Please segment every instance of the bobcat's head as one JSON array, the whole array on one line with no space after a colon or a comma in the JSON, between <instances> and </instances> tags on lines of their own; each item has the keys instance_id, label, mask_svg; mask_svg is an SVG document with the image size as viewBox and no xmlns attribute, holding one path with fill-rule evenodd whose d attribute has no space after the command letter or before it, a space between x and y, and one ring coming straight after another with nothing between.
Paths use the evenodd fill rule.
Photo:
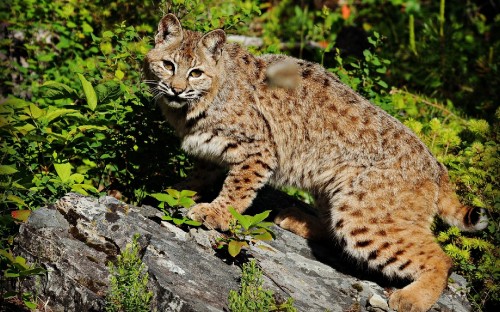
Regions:
<instances>
[{"instance_id":1,"label":"bobcat's head","mask_svg":"<svg viewBox=\"0 0 500 312\"><path fill-rule=\"evenodd\" d=\"M212 90L217 87L218 77L220 70L218 64L226 38L223 30L215 30L203 35L199 33L183 29L177 18L172 14L168 14L160 21L155 39L155 47L146 55L145 67L146 81L150 86L156 99L164 97L169 107L180 108L187 104L192 105Z\"/></svg>"}]
</instances>

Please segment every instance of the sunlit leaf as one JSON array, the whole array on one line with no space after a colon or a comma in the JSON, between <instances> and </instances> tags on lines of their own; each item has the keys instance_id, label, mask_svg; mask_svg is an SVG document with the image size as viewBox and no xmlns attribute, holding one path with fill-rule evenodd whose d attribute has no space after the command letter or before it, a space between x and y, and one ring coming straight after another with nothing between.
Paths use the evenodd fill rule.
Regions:
<instances>
[{"instance_id":1,"label":"sunlit leaf","mask_svg":"<svg viewBox=\"0 0 500 312\"><path fill-rule=\"evenodd\" d=\"M29 217L31 213L31 210L16 210L11 212L11 216L15 219L19 221L26 222Z\"/></svg>"},{"instance_id":2,"label":"sunlit leaf","mask_svg":"<svg viewBox=\"0 0 500 312\"><path fill-rule=\"evenodd\" d=\"M184 220L176 218L172 218L174 219L172 220L174 223L174 224L178 225L178 226L183 224L184 222Z\"/></svg>"},{"instance_id":3,"label":"sunlit leaf","mask_svg":"<svg viewBox=\"0 0 500 312\"><path fill-rule=\"evenodd\" d=\"M77 96L76 90L62 83L54 81L46 81L42 86L43 90L45 91L45 95L47 98L56 99L68 98L72 98Z\"/></svg>"},{"instance_id":4,"label":"sunlit leaf","mask_svg":"<svg viewBox=\"0 0 500 312\"><path fill-rule=\"evenodd\" d=\"M111 80L112 81L107 81L104 83L98 85L94 88L100 103L105 103L106 101L110 101L119 97L123 92L121 88L119 83Z\"/></svg>"},{"instance_id":5,"label":"sunlit leaf","mask_svg":"<svg viewBox=\"0 0 500 312\"><path fill-rule=\"evenodd\" d=\"M161 193L153 193L155 194L150 194L150 196L156 199L161 202L165 202L170 206L176 206L178 203L178 201L169 194Z\"/></svg>"},{"instance_id":6,"label":"sunlit leaf","mask_svg":"<svg viewBox=\"0 0 500 312\"><path fill-rule=\"evenodd\" d=\"M77 110L71 109L58 109L53 111L47 112L47 113L44 117L46 121L50 123L50 122L59 117L65 115L71 114L75 114L81 116L82 116Z\"/></svg>"},{"instance_id":7,"label":"sunlit leaf","mask_svg":"<svg viewBox=\"0 0 500 312\"><path fill-rule=\"evenodd\" d=\"M17 172L19 171L14 167L15 166L10 165L0 165L0 175L8 175L13 174Z\"/></svg>"},{"instance_id":8,"label":"sunlit leaf","mask_svg":"<svg viewBox=\"0 0 500 312\"><path fill-rule=\"evenodd\" d=\"M24 109L24 111L32 117L32 118L37 119L44 115L45 113L45 111L37 106L31 103L30 102L29 106Z\"/></svg>"},{"instance_id":9,"label":"sunlit leaf","mask_svg":"<svg viewBox=\"0 0 500 312\"><path fill-rule=\"evenodd\" d=\"M231 240L228 245L228 250L229 254L233 257L235 257L240 253L242 248L244 247L248 247L248 243L244 241Z\"/></svg>"},{"instance_id":10,"label":"sunlit leaf","mask_svg":"<svg viewBox=\"0 0 500 312\"><path fill-rule=\"evenodd\" d=\"M180 192L174 189L168 189L165 191L173 197L177 199L180 197Z\"/></svg>"},{"instance_id":11,"label":"sunlit leaf","mask_svg":"<svg viewBox=\"0 0 500 312\"><path fill-rule=\"evenodd\" d=\"M193 220L185 220L184 223L188 225L195 226L201 226L202 224L203 223Z\"/></svg>"},{"instance_id":12,"label":"sunlit leaf","mask_svg":"<svg viewBox=\"0 0 500 312\"><path fill-rule=\"evenodd\" d=\"M55 169L59 177L63 183L65 183L69 182L71 174L72 166L70 163L63 163L59 164L55 163L54 166Z\"/></svg>"},{"instance_id":13,"label":"sunlit leaf","mask_svg":"<svg viewBox=\"0 0 500 312\"><path fill-rule=\"evenodd\" d=\"M232 207L228 207L229 210L233 217L247 230L248 230L252 223L251 217L248 217L240 214Z\"/></svg>"},{"instance_id":14,"label":"sunlit leaf","mask_svg":"<svg viewBox=\"0 0 500 312\"><path fill-rule=\"evenodd\" d=\"M96 109L97 105L97 96L95 91L91 83L87 81L85 77L81 74L79 73L77 74L82 85L87 102L88 107L93 111Z\"/></svg>"},{"instance_id":15,"label":"sunlit leaf","mask_svg":"<svg viewBox=\"0 0 500 312\"><path fill-rule=\"evenodd\" d=\"M195 203L195 201L188 197L182 197L178 202L178 204L184 207L184 208L188 208L194 205Z\"/></svg>"},{"instance_id":16,"label":"sunlit leaf","mask_svg":"<svg viewBox=\"0 0 500 312\"><path fill-rule=\"evenodd\" d=\"M258 240L262 240L264 241L269 240L273 240L273 235L272 237L271 233L266 231L265 233L253 236L254 239Z\"/></svg>"},{"instance_id":17,"label":"sunlit leaf","mask_svg":"<svg viewBox=\"0 0 500 312\"><path fill-rule=\"evenodd\" d=\"M253 226L259 223L268 217L271 211L269 210L268 210L261 213L257 214L251 218L251 226Z\"/></svg>"},{"instance_id":18,"label":"sunlit leaf","mask_svg":"<svg viewBox=\"0 0 500 312\"><path fill-rule=\"evenodd\" d=\"M14 202L22 206L27 206L24 200L19 197L15 195L10 194L10 195L7 196L7 200Z\"/></svg>"},{"instance_id":19,"label":"sunlit leaf","mask_svg":"<svg viewBox=\"0 0 500 312\"><path fill-rule=\"evenodd\" d=\"M193 197L197 192L189 190L182 190L180 193L180 197Z\"/></svg>"}]
</instances>

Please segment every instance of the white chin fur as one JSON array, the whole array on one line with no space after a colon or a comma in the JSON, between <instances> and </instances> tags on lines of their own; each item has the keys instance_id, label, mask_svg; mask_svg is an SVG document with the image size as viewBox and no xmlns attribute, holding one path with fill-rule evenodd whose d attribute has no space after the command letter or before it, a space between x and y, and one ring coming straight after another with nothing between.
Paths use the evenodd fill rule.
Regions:
<instances>
[{"instance_id":1,"label":"white chin fur","mask_svg":"<svg viewBox=\"0 0 500 312\"><path fill-rule=\"evenodd\" d=\"M187 101L181 101L169 100L167 99L163 102L167 105L173 108L180 108L186 105L187 103Z\"/></svg>"}]
</instances>

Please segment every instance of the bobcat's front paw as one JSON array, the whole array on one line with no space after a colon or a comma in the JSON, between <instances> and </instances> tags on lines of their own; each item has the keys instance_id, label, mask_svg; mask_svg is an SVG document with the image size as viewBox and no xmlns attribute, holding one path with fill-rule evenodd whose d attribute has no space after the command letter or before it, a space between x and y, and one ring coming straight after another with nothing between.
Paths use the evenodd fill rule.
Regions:
<instances>
[{"instance_id":1,"label":"bobcat's front paw","mask_svg":"<svg viewBox=\"0 0 500 312\"><path fill-rule=\"evenodd\" d=\"M196 204L196 205L189 209L188 213L188 217L196 221L202 222L207 228L214 229L219 229L226 232L229 228L229 223L232 217L228 210L226 208L207 203Z\"/></svg>"}]
</instances>

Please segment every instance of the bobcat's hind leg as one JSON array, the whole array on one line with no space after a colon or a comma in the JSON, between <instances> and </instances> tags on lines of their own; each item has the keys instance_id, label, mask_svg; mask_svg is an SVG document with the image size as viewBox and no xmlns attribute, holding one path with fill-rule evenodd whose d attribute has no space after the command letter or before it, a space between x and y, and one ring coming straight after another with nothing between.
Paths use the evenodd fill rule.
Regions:
<instances>
[{"instance_id":1,"label":"bobcat's hind leg","mask_svg":"<svg viewBox=\"0 0 500 312\"><path fill-rule=\"evenodd\" d=\"M450 269L452 265L451 259L443 252L438 244L433 240L428 240L426 246L423 246L422 251L417 254L408 261L412 261L412 268L408 268L409 273L414 276L414 281L405 287L394 292L390 297L389 304L391 308L398 311L421 312L428 311L439 298L441 294L446 287Z\"/></svg>"},{"instance_id":2,"label":"bobcat's hind leg","mask_svg":"<svg viewBox=\"0 0 500 312\"><path fill-rule=\"evenodd\" d=\"M389 277L396 276L413 280L410 284L403 288L394 292L389 299L389 306L397 311L414 312L427 312L439 298L446 286L452 261L442 250L429 229L407 223L399 223L390 225L370 227L351 230L348 236L348 250L368 261L369 266L380 271Z\"/></svg>"},{"instance_id":3,"label":"bobcat's hind leg","mask_svg":"<svg viewBox=\"0 0 500 312\"><path fill-rule=\"evenodd\" d=\"M338 201L332 216L335 232L346 241L346 250L355 257L366 260L370 267L379 271L390 278L396 276L413 280L409 285L393 293L389 300L390 307L400 312L427 312L438 299L446 286L449 272L452 264L451 260L443 251L436 241L430 227L435 210L435 200L437 192L437 185L431 180L424 180L417 184L409 185L406 180L399 183L395 180L385 179L385 189L377 184L378 179L372 178L363 180L348 191L349 196L345 196L342 201ZM377 172L378 177L384 174ZM400 188L397 192L393 190Z\"/></svg>"},{"instance_id":4,"label":"bobcat's hind leg","mask_svg":"<svg viewBox=\"0 0 500 312\"><path fill-rule=\"evenodd\" d=\"M282 228L292 232L304 238L311 240L323 240L331 238L330 231L331 226L329 224L328 218L323 216L330 211L329 201L326 196L316 195L315 197L316 215L309 213L295 207L282 210L275 218L274 222Z\"/></svg>"},{"instance_id":5,"label":"bobcat's hind leg","mask_svg":"<svg viewBox=\"0 0 500 312\"><path fill-rule=\"evenodd\" d=\"M326 228L322 219L317 216L305 212L297 208L289 208L282 211L275 217L274 222L282 228L287 230L298 235L307 239L314 240L320 240L324 239L328 237L328 232Z\"/></svg>"}]
</instances>

